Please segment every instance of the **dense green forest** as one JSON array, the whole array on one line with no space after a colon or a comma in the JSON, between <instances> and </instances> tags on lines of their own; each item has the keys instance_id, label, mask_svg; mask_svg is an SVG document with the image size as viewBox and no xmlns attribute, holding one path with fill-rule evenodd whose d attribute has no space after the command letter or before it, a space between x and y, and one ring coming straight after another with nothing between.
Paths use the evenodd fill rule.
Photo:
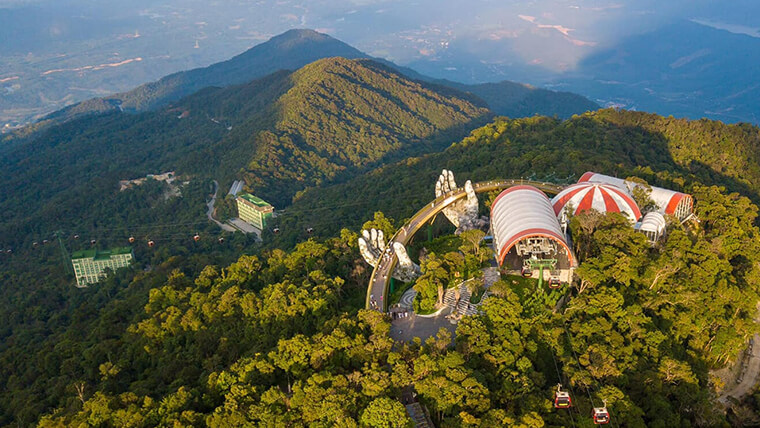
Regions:
<instances>
[{"instance_id":1,"label":"dense green forest","mask_svg":"<svg viewBox=\"0 0 760 428\"><path fill-rule=\"evenodd\" d=\"M528 117L536 115L555 116L562 118L568 118L575 114L580 114L586 111L597 110L601 106L576 93L568 92L552 91L510 81L503 81L494 83L472 84L468 85L450 81L434 81L439 84L472 93L485 101L493 112L499 115L515 118L520 117Z\"/></svg>"},{"instance_id":2,"label":"dense green forest","mask_svg":"<svg viewBox=\"0 0 760 428\"><path fill-rule=\"evenodd\" d=\"M57 406L71 376L92 361L77 354L106 339L98 335L86 340L95 323L106 322L100 334L119 332L120 323L131 321L131 314L141 312L149 289L166 278L165 266L180 266L192 274L190 265L227 264L242 252L257 252L259 246L249 237L225 235L205 218L205 203L212 191L211 179L221 180L221 197L232 180L253 169L266 179L251 180L272 190L251 189L281 207L306 186L351 177L382 162L441 148L460 138L491 114L480 104L473 104L471 96L448 89L409 81L385 67L370 62L335 59L312 64L296 73L281 72L247 84L223 89L209 88L166 110L135 115L116 113L83 117L58 126L40 130L0 148L0 206L4 215L0 227L0 250L13 249L0 257L0 312L4 321L0 326L0 357L3 361L1 425L13 422L32 423L51 406ZM52 235L60 230L67 252L89 247L89 239L96 239L98 248L124 244L129 236L135 236L136 267L123 280L101 290L75 290L72 277L65 273L62 253ZM165 184L153 181L119 193L119 181L171 170L177 170L180 195L173 195ZM120 291L130 303L117 316L97 317ZM48 358L48 368L41 372L35 355L44 360L55 348L61 352ZM190 239L196 232L203 238L197 244ZM156 248L147 249L146 240L155 240ZM54 241L34 248L33 242Z\"/></svg>"},{"instance_id":3,"label":"dense green forest","mask_svg":"<svg viewBox=\"0 0 760 428\"><path fill-rule=\"evenodd\" d=\"M695 188L700 226L674 229L655 249L618 214L577 216L572 223L573 240L585 243L578 284L563 312L554 312L530 292L502 284L484 305L483 313L460 321L454 341L446 330L426 341L398 344L389 338L390 322L379 313L361 309L368 273L355 248L356 233L344 229L337 238L299 243L292 251L270 250L255 256L242 256L228 267L202 266L203 258L177 257L161 265L156 275L116 275L101 286L86 291L97 310L85 316L80 308L70 315L76 319L43 353L25 355L29 372L9 374L7 405L21 421L31 422L47 404L57 408L39 421L40 426L143 426L168 425L219 426L242 425L279 426L409 426L400 398L411 387L439 426L587 426L590 407L605 398L618 426L727 426L728 420L714 403L709 369L728 360L760 326L752 321L759 292L757 208L746 198L702 186ZM554 385L560 381L573 390L575 410L556 412L550 405ZM46 391L44 403L32 391Z\"/></svg>"},{"instance_id":4,"label":"dense green forest","mask_svg":"<svg viewBox=\"0 0 760 428\"><path fill-rule=\"evenodd\" d=\"M0 341L0 425L88 426L223 425L405 426L406 421L399 397L412 387L440 426L572 426L580 414L554 412L549 401L556 382L571 386L583 418L603 397L622 426L720 426L740 420L738 411L724 415L714 402L715 384L708 371L731 362L758 327L753 321L760 283L756 205L760 194L759 130L752 126L681 120L642 113L604 110L561 121L555 118L497 119L442 152L431 154L488 112L472 98L410 81L383 66L365 61L323 60L294 73L282 72L243 86L203 91L169 110L138 115L110 114L77 119L22 145L3 149L0 209L4 211L0 247L14 246L15 253L0 255L1 313ZM445 332L426 343L393 344L388 319L362 309L369 269L359 256L355 241L363 223L382 210L396 225L433 197L433 182L443 167L456 171L459 181L527 176L556 181L571 180L587 170L622 176L636 175L652 183L694 193L700 224L674 228L666 240L653 249L617 217L577 217L572 226L574 241L584 246L578 281L563 312L553 313L523 290L506 286L484 304L484 314L460 321L454 342ZM227 183L239 175L248 175L249 188L270 199L295 202L276 220L282 231L277 237L266 231L264 248L237 234L218 244L218 231L204 219L204 204L215 177ZM59 229L82 232L82 242L65 239L69 251L85 246L88 232L104 234L98 245L122 244L128 233L159 240L156 250L136 246L138 264L87 290L74 289L64 272L58 246L33 247L29 244ZM170 169L180 171L181 196L166 198L166 185L155 181L118 193L117 181ZM304 227L313 226L318 239L308 239ZM743 404L750 414L758 408L751 399ZM196 231L205 237L197 244L189 238ZM361 128L369 140L354 139Z\"/></svg>"}]
</instances>

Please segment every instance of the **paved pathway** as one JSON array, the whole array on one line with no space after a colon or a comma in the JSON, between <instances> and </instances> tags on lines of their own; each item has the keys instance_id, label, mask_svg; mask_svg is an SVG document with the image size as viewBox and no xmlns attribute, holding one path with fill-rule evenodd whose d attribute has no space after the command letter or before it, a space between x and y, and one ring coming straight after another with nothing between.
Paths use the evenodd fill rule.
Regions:
<instances>
[{"instance_id":1,"label":"paved pathway","mask_svg":"<svg viewBox=\"0 0 760 428\"><path fill-rule=\"evenodd\" d=\"M725 406L730 407L732 399L740 400L752 392L760 379L760 335L756 334L750 340L747 351L740 354L743 360L736 363L740 365L737 377L729 376L730 380L739 381L735 384L728 384L717 400ZM760 322L760 301L756 306L756 313L755 322Z\"/></svg>"},{"instance_id":2,"label":"paved pathway","mask_svg":"<svg viewBox=\"0 0 760 428\"><path fill-rule=\"evenodd\" d=\"M422 316L412 313L413 302L417 293L412 287L404 293L399 301L399 305L410 312L409 317L392 320L391 337L398 341L409 341L418 336L422 341L436 334L441 327L445 328L454 333L456 328L456 321L447 317L455 311L460 316L475 315L479 310L481 305L488 297L487 291L478 304L469 304L471 295L464 281L458 286L460 291L460 299L457 303L455 287L447 289L444 298L444 307L438 314ZM484 272L484 281L487 288L500 278L498 268L486 268Z\"/></svg>"},{"instance_id":3,"label":"paved pathway","mask_svg":"<svg viewBox=\"0 0 760 428\"><path fill-rule=\"evenodd\" d=\"M499 271L498 267L490 267L483 270L484 276L484 284L486 289L487 289L496 282L501 279L501 275Z\"/></svg>"},{"instance_id":4,"label":"paved pathway","mask_svg":"<svg viewBox=\"0 0 760 428\"><path fill-rule=\"evenodd\" d=\"M452 307L447 307L435 317L425 317L417 316L412 313L407 317L393 320L390 334L391 338L398 342L402 341L407 342L412 341L414 337L419 337L423 342L428 338L435 335L442 326L454 334L456 327L446 316L451 313Z\"/></svg>"},{"instance_id":5,"label":"paved pathway","mask_svg":"<svg viewBox=\"0 0 760 428\"><path fill-rule=\"evenodd\" d=\"M742 380L737 384L731 385L727 385L725 390L721 394L717 401L728 407L731 403L731 398L740 399L749 394L754 388L757 383L760 376L760 335L755 334L750 343L751 349L745 360L741 362L742 366L739 379ZM742 352L742 356L746 355Z\"/></svg>"},{"instance_id":6,"label":"paved pathway","mask_svg":"<svg viewBox=\"0 0 760 428\"><path fill-rule=\"evenodd\" d=\"M430 428L434 426L421 406L418 402L413 403L405 406L408 414L415 424L415 428Z\"/></svg>"}]
</instances>

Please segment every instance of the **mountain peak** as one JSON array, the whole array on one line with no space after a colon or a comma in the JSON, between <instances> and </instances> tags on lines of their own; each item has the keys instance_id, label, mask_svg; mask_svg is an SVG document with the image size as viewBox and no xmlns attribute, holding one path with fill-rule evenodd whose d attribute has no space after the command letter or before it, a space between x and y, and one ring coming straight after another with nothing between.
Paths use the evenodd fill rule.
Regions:
<instances>
[{"instance_id":1,"label":"mountain peak","mask_svg":"<svg viewBox=\"0 0 760 428\"><path fill-rule=\"evenodd\" d=\"M278 35L274 36L267 41L251 48L229 61L232 61L239 58L256 57L258 61L264 61L263 55L271 56L270 60L281 60L287 62L288 58L295 53L298 59L309 58L307 62L299 61L299 67L318 59L331 56L344 56L350 58L365 57L365 54L349 45L326 34L310 29L292 29Z\"/></svg>"},{"instance_id":2,"label":"mountain peak","mask_svg":"<svg viewBox=\"0 0 760 428\"><path fill-rule=\"evenodd\" d=\"M91 112L117 109L119 107L127 111L143 111L156 109L209 86L228 86L249 82L280 70L295 70L319 59L329 57L362 58L368 55L330 36L310 29L292 29L273 37L267 41L252 47L244 52L228 60L205 67L176 73L165 77L157 81L145 84L128 92L110 96L99 102L87 101L70 107L50 115L48 119L63 121Z\"/></svg>"},{"instance_id":3,"label":"mountain peak","mask_svg":"<svg viewBox=\"0 0 760 428\"><path fill-rule=\"evenodd\" d=\"M312 29L291 29L270 38L269 42L278 42L280 43L290 41L322 41L331 40L338 41L338 40L328 35Z\"/></svg>"}]
</instances>

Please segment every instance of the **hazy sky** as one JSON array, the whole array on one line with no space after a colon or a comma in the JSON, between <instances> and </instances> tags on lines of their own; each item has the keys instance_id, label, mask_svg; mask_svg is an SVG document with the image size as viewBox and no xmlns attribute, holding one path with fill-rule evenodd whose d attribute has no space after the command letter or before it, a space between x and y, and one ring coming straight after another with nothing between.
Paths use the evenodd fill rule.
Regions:
<instances>
[{"instance_id":1,"label":"hazy sky","mask_svg":"<svg viewBox=\"0 0 760 428\"><path fill-rule=\"evenodd\" d=\"M485 61L518 61L541 65L554 70L571 69L578 60L594 51L611 45L626 36L647 31L676 19L692 19L751 34L759 24L754 19L760 11L760 1L747 0L724 2L701 0L563 0L528 1L506 0L228 0L141 0L128 2L111 0L0 0L0 7L18 8L31 5L45 8L54 5L58 9L64 6L73 13L127 19L133 16L137 32L145 18L168 23L185 19L194 37L202 40L225 37L239 42L226 43L235 52L290 28L313 28L326 32L376 56L382 56L403 64L445 56L448 49L456 49L458 54L470 52ZM146 36L161 29L144 29Z\"/></svg>"},{"instance_id":2,"label":"hazy sky","mask_svg":"<svg viewBox=\"0 0 760 428\"><path fill-rule=\"evenodd\" d=\"M408 66L426 75L470 83L510 80L555 87L558 81L584 74L583 60L611 47L620 46L623 39L687 20L752 37L760 37L760 0L552 0L530 1L503 0L0 0L0 122L20 123L79 100L127 90L169 74L225 60L292 28L310 28L329 34L373 56L380 57ZM691 59L692 51L677 54Z\"/></svg>"}]
</instances>

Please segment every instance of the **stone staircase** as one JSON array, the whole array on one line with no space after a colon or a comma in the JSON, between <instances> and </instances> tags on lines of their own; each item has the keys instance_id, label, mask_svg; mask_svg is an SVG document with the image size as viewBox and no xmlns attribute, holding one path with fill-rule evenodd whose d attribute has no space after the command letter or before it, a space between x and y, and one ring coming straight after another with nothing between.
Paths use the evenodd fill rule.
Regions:
<instances>
[{"instance_id":1,"label":"stone staircase","mask_svg":"<svg viewBox=\"0 0 760 428\"><path fill-rule=\"evenodd\" d=\"M468 291L464 283L461 287L461 298L455 309L457 313L461 315L465 314L470 311L472 306L473 306L470 302L471 294L469 290Z\"/></svg>"},{"instance_id":2,"label":"stone staircase","mask_svg":"<svg viewBox=\"0 0 760 428\"><path fill-rule=\"evenodd\" d=\"M454 288L450 288L445 291L444 298L444 305L450 307L454 307L456 304L456 289ZM460 294L461 292L462 286L460 286Z\"/></svg>"},{"instance_id":3,"label":"stone staircase","mask_svg":"<svg viewBox=\"0 0 760 428\"><path fill-rule=\"evenodd\" d=\"M489 294L486 290L481 300L478 304L474 304L470 303L471 295L470 291L467 288L465 282L459 285L460 298L458 302L456 300L456 288L447 289L444 298L444 303L446 306L454 308L454 311L460 315L465 316L474 315L478 313L480 305L486 300Z\"/></svg>"},{"instance_id":4,"label":"stone staircase","mask_svg":"<svg viewBox=\"0 0 760 428\"><path fill-rule=\"evenodd\" d=\"M466 282L463 282L459 287L460 297L459 301L456 300L456 288L451 288L446 290L444 296L444 305L453 308L456 313L462 316L467 316L474 315L478 313L482 304L486 301L490 294L486 289L479 303L475 304L470 303L471 295L470 291L467 289ZM493 271L486 270L486 285L489 286L498 280L499 278L498 270L491 270Z\"/></svg>"}]
</instances>

